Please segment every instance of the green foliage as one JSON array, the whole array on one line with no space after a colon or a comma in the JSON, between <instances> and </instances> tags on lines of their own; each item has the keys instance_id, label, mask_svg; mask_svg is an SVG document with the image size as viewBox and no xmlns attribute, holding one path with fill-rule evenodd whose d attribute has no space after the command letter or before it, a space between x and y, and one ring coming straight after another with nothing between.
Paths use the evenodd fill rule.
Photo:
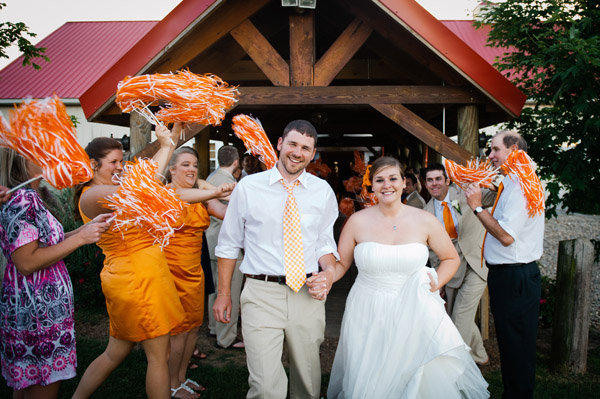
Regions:
<instances>
[{"instance_id":1,"label":"green foliage","mask_svg":"<svg viewBox=\"0 0 600 399\"><path fill-rule=\"evenodd\" d=\"M549 182L548 216L555 215L556 206L562 205L567 211L595 214L600 213L600 154L600 102L598 96L600 92L600 3L596 0L508 0L483 9L482 21L475 22L475 26L491 25L488 44L512 49L494 65L506 74L536 105L532 108L526 108L520 117L510 123L508 127L518 129L528 141L530 147L528 152L538 164L540 177Z\"/></svg>"},{"instance_id":2,"label":"green foliage","mask_svg":"<svg viewBox=\"0 0 600 399\"><path fill-rule=\"evenodd\" d=\"M104 260L104 256L98 246L94 244L89 244L79 248L65 258L65 263L68 269L71 279L74 291L75 307L79 309L102 309L105 305L105 300L101 288L100 273L102 269ZM65 232L72 231L82 225L82 221L74 218L73 189L64 189L55 193L59 200L60 208L55 211L64 228Z\"/></svg>"},{"instance_id":3,"label":"green foliage","mask_svg":"<svg viewBox=\"0 0 600 399\"><path fill-rule=\"evenodd\" d=\"M27 37L33 38L37 35L29 30L29 29L24 23L20 22L15 23L11 22L0 22L0 57L4 58L8 58L5 49L16 43L19 49L24 56L23 66L31 65L36 69L41 69L40 65L33 61L34 58L40 58L46 61L50 61L48 57L44 55L46 49L44 48L34 46ZM6 3L0 3L0 10L4 7L6 7Z\"/></svg>"},{"instance_id":4,"label":"green foliage","mask_svg":"<svg viewBox=\"0 0 600 399\"><path fill-rule=\"evenodd\" d=\"M77 117L78 116L73 115L69 115L69 116L74 127L76 128L80 123Z\"/></svg>"}]
</instances>

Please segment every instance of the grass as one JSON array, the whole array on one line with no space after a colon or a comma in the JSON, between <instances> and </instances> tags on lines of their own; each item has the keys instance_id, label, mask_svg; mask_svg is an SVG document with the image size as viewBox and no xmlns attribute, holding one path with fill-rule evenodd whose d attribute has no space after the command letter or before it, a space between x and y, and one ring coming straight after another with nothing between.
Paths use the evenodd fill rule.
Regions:
<instances>
[{"instance_id":1,"label":"grass","mask_svg":"<svg viewBox=\"0 0 600 399\"><path fill-rule=\"evenodd\" d=\"M584 375L557 375L549 371L549 353L538 351L537 362L536 385L535 398L597 398L600 391L600 346L589 351L588 360L588 372ZM211 366L211 361L202 361L197 369L189 370L189 377L201 383L208 388L202 395L202 399L219 398L244 398L248 389L248 373L246 367L237 364L230 351L219 356L219 367ZM94 398L128 399L145 398L145 375L146 361L142 348L136 347L130 355L111 375L95 394ZM81 375L85 369L105 348L106 340L78 334L77 340L78 362L78 377L64 382L61 387L59 398L70 398L75 389ZM498 370L483 374L488 383L492 398L500 398L502 391L501 375ZM79 320L84 319L87 323L102 320L101 316L88 311L77 311L76 316ZM0 385L0 398L11 398L11 391L1 378ZM326 392L329 375L323 375L322 392Z\"/></svg>"}]
</instances>

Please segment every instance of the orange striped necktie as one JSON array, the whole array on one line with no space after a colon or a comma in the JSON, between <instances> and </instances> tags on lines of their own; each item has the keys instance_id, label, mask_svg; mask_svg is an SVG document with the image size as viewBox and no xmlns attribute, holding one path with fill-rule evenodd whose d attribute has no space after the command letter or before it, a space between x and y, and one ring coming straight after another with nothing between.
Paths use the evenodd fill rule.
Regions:
<instances>
[{"instance_id":1,"label":"orange striped necktie","mask_svg":"<svg viewBox=\"0 0 600 399\"><path fill-rule=\"evenodd\" d=\"M452 216L451 212L448 206L448 202L442 201L444 226L447 232L451 239L456 239L458 236L457 232Z\"/></svg>"},{"instance_id":2,"label":"orange striped necktie","mask_svg":"<svg viewBox=\"0 0 600 399\"><path fill-rule=\"evenodd\" d=\"M286 284L295 292L299 291L306 281L306 275L304 262L303 249L300 221L300 217L296 201L293 192L294 187L300 184L298 180L288 185L281 178L281 182L288 193L287 199L285 205L283 217L284 260L286 280Z\"/></svg>"},{"instance_id":3,"label":"orange striped necktie","mask_svg":"<svg viewBox=\"0 0 600 399\"><path fill-rule=\"evenodd\" d=\"M493 216L495 210L499 199L504 187L502 182L499 183L498 189L496 198L492 208L491 215ZM486 229L484 236L481 251L481 267L483 267L483 261L484 257L483 257L486 238L488 233Z\"/></svg>"}]
</instances>

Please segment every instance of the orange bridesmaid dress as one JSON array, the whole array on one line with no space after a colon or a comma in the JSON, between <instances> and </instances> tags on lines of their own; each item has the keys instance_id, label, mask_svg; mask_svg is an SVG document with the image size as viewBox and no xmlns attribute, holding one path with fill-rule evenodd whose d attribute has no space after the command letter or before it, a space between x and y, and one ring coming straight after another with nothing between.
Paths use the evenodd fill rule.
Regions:
<instances>
[{"instance_id":1,"label":"orange bridesmaid dress","mask_svg":"<svg viewBox=\"0 0 600 399\"><path fill-rule=\"evenodd\" d=\"M185 313L185 319L171 331L173 335L189 331L193 328L202 324L204 312L204 275L201 264L201 254L203 234L210 224L210 218L204 204L198 203L187 206L182 217L183 227L176 231L169 241L168 245L163 249Z\"/></svg>"},{"instance_id":2,"label":"orange bridesmaid dress","mask_svg":"<svg viewBox=\"0 0 600 399\"><path fill-rule=\"evenodd\" d=\"M180 324L184 317L184 311L164 255L159 246L154 244L154 239L144 231L134 227L123 232L110 229L105 232L97 244L102 250L105 256L104 266L100 276L110 322L110 335L115 338L133 342L137 342L169 334L174 327ZM84 223L91 221L79 208Z\"/></svg>"}]
</instances>

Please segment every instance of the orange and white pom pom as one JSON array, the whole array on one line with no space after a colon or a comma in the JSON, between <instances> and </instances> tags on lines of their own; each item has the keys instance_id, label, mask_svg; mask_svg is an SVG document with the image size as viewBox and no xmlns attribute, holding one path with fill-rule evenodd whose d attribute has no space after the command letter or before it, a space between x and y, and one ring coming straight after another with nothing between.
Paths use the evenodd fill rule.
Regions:
<instances>
[{"instance_id":1,"label":"orange and white pom pom","mask_svg":"<svg viewBox=\"0 0 600 399\"><path fill-rule=\"evenodd\" d=\"M259 120L250 116L243 114L238 114L231 119L233 120L232 128L237 137L241 139L246 147L253 155L258 157L260 161L266 165L267 169L271 169L276 163L278 159L273 147L270 142Z\"/></svg>"},{"instance_id":2,"label":"orange and white pom pom","mask_svg":"<svg viewBox=\"0 0 600 399\"><path fill-rule=\"evenodd\" d=\"M462 189L465 190L469 184L475 183L484 188L491 188L493 182L498 175L498 169L493 168L491 161L487 159L484 161L477 159L472 159L468 161L466 167L448 159L445 159L445 167L449 178Z\"/></svg>"},{"instance_id":3,"label":"orange and white pom pom","mask_svg":"<svg viewBox=\"0 0 600 399\"><path fill-rule=\"evenodd\" d=\"M235 103L239 94L237 87L231 86L218 77L212 74L198 75L186 70L182 70L175 73L163 74L151 74L132 77L128 76L118 84L116 102L123 112L131 112L135 110L141 114L152 124L179 122L197 123L207 125L220 125L226 113ZM148 107L160 105L160 110L154 115Z\"/></svg>"},{"instance_id":4,"label":"orange and white pom pom","mask_svg":"<svg viewBox=\"0 0 600 399\"><path fill-rule=\"evenodd\" d=\"M350 217L355 211L354 201L350 198L346 197L340 201L339 206L339 212L346 216L346 217Z\"/></svg>"},{"instance_id":5,"label":"orange and white pom pom","mask_svg":"<svg viewBox=\"0 0 600 399\"><path fill-rule=\"evenodd\" d=\"M353 170L361 176L362 176L366 173L367 166L364 161L363 157L363 153L356 150L354 152L354 164L352 168Z\"/></svg>"},{"instance_id":6,"label":"orange and white pom pom","mask_svg":"<svg viewBox=\"0 0 600 399\"><path fill-rule=\"evenodd\" d=\"M155 178L158 167L157 163L149 159L140 159L133 163L129 162L125 166L122 176L117 178L120 184L119 190L107 198L106 202L109 208L115 211L115 220L112 229L123 231L135 226L140 229L148 232L162 248L168 244L170 238L179 226L179 220L186 204L177 197L175 190L160 183Z\"/></svg>"},{"instance_id":7,"label":"orange and white pom pom","mask_svg":"<svg viewBox=\"0 0 600 399\"><path fill-rule=\"evenodd\" d=\"M42 168L43 177L52 185L58 189L69 187L89 181L93 176L89 158L77 140L75 128L68 114L64 105L56 95L52 97L40 100L28 100L9 112L10 123L8 125L4 120L0 121L0 145L13 149L27 159Z\"/></svg>"},{"instance_id":8,"label":"orange and white pom pom","mask_svg":"<svg viewBox=\"0 0 600 399\"><path fill-rule=\"evenodd\" d=\"M325 179L329 176L331 172L331 168L329 166L322 162L322 158L319 158L314 161L308 164L306 168L306 171L318 177Z\"/></svg>"},{"instance_id":9,"label":"orange and white pom pom","mask_svg":"<svg viewBox=\"0 0 600 399\"><path fill-rule=\"evenodd\" d=\"M507 158L507 159L501 167L504 173L511 179L515 176L518 178L520 186L526 198L529 217L543 214L545 207L545 201L544 190L540 180L535 171L536 165L526 152L519 150L514 150Z\"/></svg>"}]
</instances>

